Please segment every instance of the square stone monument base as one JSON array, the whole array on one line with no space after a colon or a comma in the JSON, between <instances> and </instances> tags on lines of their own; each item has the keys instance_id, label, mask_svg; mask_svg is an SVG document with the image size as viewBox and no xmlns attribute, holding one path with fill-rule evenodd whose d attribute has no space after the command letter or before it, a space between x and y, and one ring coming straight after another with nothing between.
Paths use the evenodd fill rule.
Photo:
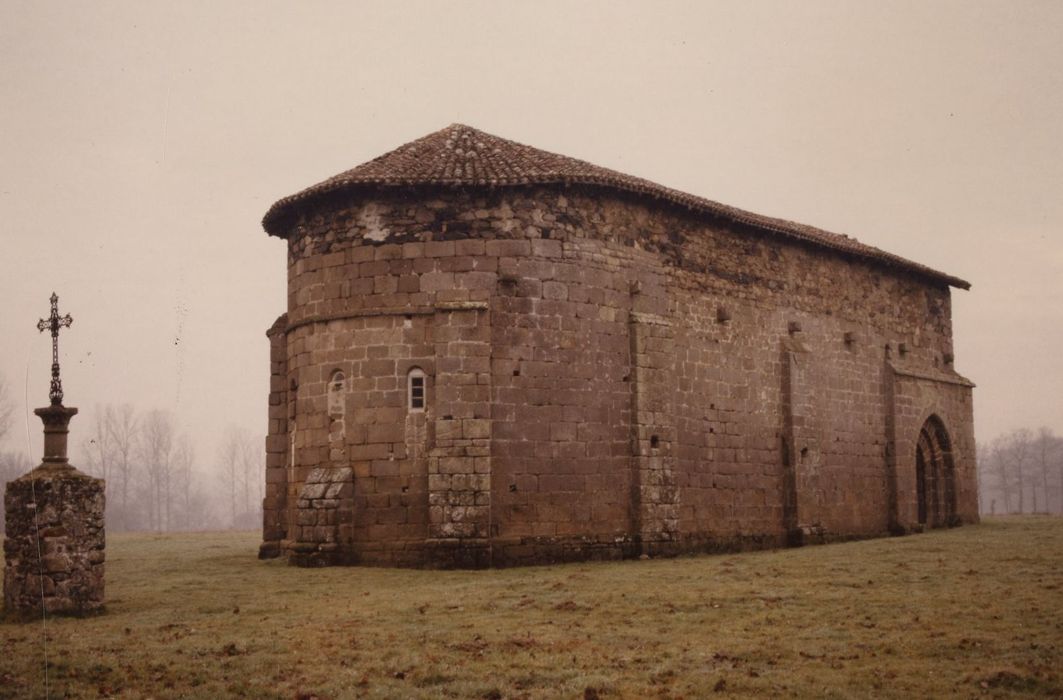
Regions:
<instances>
[{"instance_id":1,"label":"square stone monument base","mask_svg":"<svg viewBox=\"0 0 1063 700\"><path fill-rule=\"evenodd\" d=\"M53 406L36 412L45 420L46 445L44 462L34 470L7 484L4 499L6 522L4 588L4 611L6 617L16 619L35 618L43 614L91 615L102 612L104 603L105 510L105 481L82 473L67 463L65 452L66 425L77 409Z\"/></svg>"}]
</instances>

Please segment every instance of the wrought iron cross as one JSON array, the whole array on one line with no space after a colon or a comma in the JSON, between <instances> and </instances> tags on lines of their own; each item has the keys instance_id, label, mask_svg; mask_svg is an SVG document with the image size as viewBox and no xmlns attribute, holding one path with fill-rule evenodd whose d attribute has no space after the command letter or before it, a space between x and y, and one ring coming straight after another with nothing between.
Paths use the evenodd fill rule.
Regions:
<instances>
[{"instance_id":1,"label":"wrought iron cross","mask_svg":"<svg viewBox=\"0 0 1063 700\"><path fill-rule=\"evenodd\" d=\"M52 405L62 405L63 394L60 376L60 368L58 358L58 336L60 328L71 326L73 318L68 314L60 318L57 307L58 297L54 292L50 297L51 305L51 313L49 318L40 320L37 327L40 332L50 330L52 338L53 350L53 359L51 371L52 375L49 396Z\"/></svg>"}]
</instances>

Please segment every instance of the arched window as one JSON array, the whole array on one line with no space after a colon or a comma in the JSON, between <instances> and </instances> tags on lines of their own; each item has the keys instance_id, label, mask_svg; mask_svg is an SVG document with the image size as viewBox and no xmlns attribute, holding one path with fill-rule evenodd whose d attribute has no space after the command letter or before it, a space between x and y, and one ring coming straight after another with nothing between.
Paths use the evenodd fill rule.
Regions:
<instances>
[{"instance_id":1,"label":"arched window","mask_svg":"<svg viewBox=\"0 0 1063 700\"><path fill-rule=\"evenodd\" d=\"M419 368L415 367L409 370L407 384L408 410L411 412L424 412L426 403L426 386L425 373Z\"/></svg>"},{"instance_id":2,"label":"arched window","mask_svg":"<svg viewBox=\"0 0 1063 700\"><path fill-rule=\"evenodd\" d=\"M337 417L342 416L345 411L344 398L346 386L344 373L340 370L335 370L331 376L327 388L328 412L330 416Z\"/></svg>"}]
</instances>

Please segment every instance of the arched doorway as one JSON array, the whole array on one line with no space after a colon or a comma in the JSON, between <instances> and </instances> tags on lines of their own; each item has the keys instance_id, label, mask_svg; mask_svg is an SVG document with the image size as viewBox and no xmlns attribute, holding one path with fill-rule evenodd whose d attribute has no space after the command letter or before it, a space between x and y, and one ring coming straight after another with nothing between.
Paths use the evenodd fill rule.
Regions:
<instances>
[{"instance_id":1,"label":"arched doorway","mask_svg":"<svg viewBox=\"0 0 1063 700\"><path fill-rule=\"evenodd\" d=\"M924 424L919 435L916 453L916 482L918 522L927 527L939 527L955 525L956 521L955 471L951 451L951 444L943 423L937 416L931 416Z\"/></svg>"}]
</instances>

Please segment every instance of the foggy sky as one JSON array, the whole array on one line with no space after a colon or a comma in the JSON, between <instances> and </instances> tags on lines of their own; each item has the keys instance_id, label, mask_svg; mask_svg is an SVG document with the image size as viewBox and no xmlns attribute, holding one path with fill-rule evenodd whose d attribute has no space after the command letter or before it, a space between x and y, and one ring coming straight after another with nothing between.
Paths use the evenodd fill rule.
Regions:
<instances>
[{"instance_id":1,"label":"foggy sky","mask_svg":"<svg viewBox=\"0 0 1063 700\"><path fill-rule=\"evenodd\" d=\"M981 441L1016 427L1045 425L1063 433L1063 373L1058 369L1063 322L1063 2L573 2L263 3L27 3L0 1L0 372L16 390L20 417L5 447L40 454L40 422L28 412L47 403L51 341L34 328L54 290L75 322L60 338L66 403L82 409L72 425L72 445L81 444L95 404L120 403L172 410L208 464L226 423L265 433L268 372L266 329L285 308L285 244L263 233L259 221L271 202L455 121L719 201L839 232L973 282L972 291L953 290L956 369L975 381L976 434Z\"/></svg>"}]
</instances>

